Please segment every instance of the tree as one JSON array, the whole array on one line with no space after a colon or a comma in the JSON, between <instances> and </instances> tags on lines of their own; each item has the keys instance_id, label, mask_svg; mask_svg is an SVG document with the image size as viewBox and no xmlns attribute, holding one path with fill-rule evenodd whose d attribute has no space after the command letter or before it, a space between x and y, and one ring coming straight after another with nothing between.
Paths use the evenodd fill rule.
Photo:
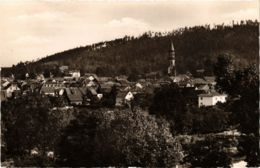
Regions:
<instances>
[{"instance_id":1,"label":"tree","mask_svg":"<svg viewBox=\"0 0 260 168\"><path fill-rule=\"evenodd\" d=\"M129 74L129 70L125 67L127 66L121 66L118 71L120 73L118 74L124 75L128 75Z\"/></svg>"},{"instance_id":2,"label":"tree","mask_svg":"<svg viewBox=\"0 0 260 168\"><path fill-rule=\"evenodd\" d=\"M143 109L143 110L148 109L151 105L152 100L153 96L151 93L138 93L136 94L135 94L133 102L133 106L135 107L137 106Z\"/></svg>"},{"instance_id":3,"label":"tree","mask_svg":"<svg viewBox=\"0 0 260 168\"><path fill-rule=\"evenodd\" d=\"M103 97L101 101L102 101L101 103L103 107L106 107L111 108L115 107L116 101L117 89L115 85L113 85L110 92L108 93L103 92Z\"/></svg>"},{"instance_id":4,"label":"tree","mask_svg":"<svg viewBox=\"0 0 260 168\"><path fill-rule=\"evenodd\" d=\"M216 78L217 86L216 84L216 89L221 92L225 92L230 94L231 95L235 94L233 93L235 88L233 87L234 83L234 71L233 60L233 56L228 54L218 55L217 61L214 67L214 71Z\"/></svg>"},{"instance_id":5,"label":"tree","mask_svg":"<svg viewBox=\"0 0 260 168\"><path fill-rule=\"evenodd\" d=\"M3 132L6 144L6 158L13 158L15 161L15 166L47 166L51 163L43 161L46 159L46 152L50 150L54 150L56 143L59 138L60 133L59 133L62 127L62 113L55 112L50 110L51 105L48 98L39 96L41 95L32 94L25 97L23 97L2 103L2 121L4 125L5 130ZM39 149L39 155L40 155L38 159L31 158L30 151L35 148Z\"/></svg>"},{"instance_id":6,"label":"tree","mask_svg":"<svg viewBox=\"0 0 260 168\"><path fill-rule=\"evenodd\" d=\"M260 162L258 158L260 154L260 150L254 150L259 148L257 141L259 141L259 79L259 73L256 68L256 65L251 65L239 70L231 70L232 65L232 61L228 58L224 57L220 57L216 65L217 69L216 68L217 81L217 85L219 90L224 91L232 97L228 103L229 105L228 109L232 111L233 121L232 123L238 124L238 128L240 132L246 134L246 136L242 137L239 145L242 149L241 152L246 155L246 159L248 162L248 166L259 166ZM254 145L254 147L251 146Z\"/></svg>"},{"instance_id":7,"label":"tree","mask_svg":"<svg viewBox=\"0 0 260 168\"><path fill-rule=\"evenodd\" d=\"M245 161L247 162L247 166L250 167L259 167L260 165L260 161L259 152L260 154L259 147L259 137L257 137L251 134L252 135L246 136L242 136L240 140L239 145L240 152L246 155L246 157Z\"/></svg>"},{"instance_id":8,"label":"tree","mask_svg":"<svg viewBox=\"0 0 260 168\"><path fill-rule=\"evenodd\" d=\"M230 112L226 112L225 109L218 107L220 106L216 106L214 107L209 107L193 108L193 112L191 116L190 116L192 120L192 133L205 133L220 132L226 130L230 125Z\"/></svg>"},{"instance_id":9,"label":"tree","mask_svg":"<svg viewBox=\"0 0 260 168\"><path fill-rule=\"evenodd\" d=\"M58 151L60 156L59 161L59 165L64 166L143 166L168 166L170 167L176 165L180 158L180 154L177 149L181 148L177 141L173 138L170 132L168 123L164 120L157 121L155 118L145 115L143 111L139 111L133 112L129 110L118 111L120 110L111 111L108 109L103 109L99 110L87 111L85 110L81 111L79 115L65 130L59 146Z\"/></svg>"},{"instance_id":10,"label":"tree","mask_svg":"<svg viewBox=\"0 0 260 168\"><path fill-rule=\"evenodd\" d=\"M248 164L247 166L251 166L255 167L260 166L260 162L259 155L260 157L259 144L259 74L257 71L256 66L250 66L242 70L238 71L236 74L238 85L237 87L239 91L240 98L234 101L232 108L233 113L235 121L239 124L239 130L247 136L242 136L239 146L243 147L242 148L241 152L246 155L246 160Z\"/></svg>"},{"instance_id":11,"label":"tree","mask_svg":"<svg viewBox=\"0 0 260 168\"><path fill-rule=\"evenodd\" d=\"M188 164L192 167L230 167L231 163L231 159L229 155L224 151L224 147L222 142L214 138L206 138L205 140L196 142L195 144L190 145L188 150L188 154L184 159L184 163Z\"/></svg>"},{"instance_id":12,"label":"tree","mask_svg":"<svg viewBox=\"0 0 260 168\"><path fill-rule=\"evenodd\" d=\"M43 75L45 78L49 78L51 73L49 69L45 69L43 73Z\"/></svg>"},{"instance_id":13,"label":"tree","mask_svg":"<svg viewBox=\"0 0 260 168\"><path fill-rule=\"evenodd\" d=\"M136 68L133 68L131 71L130 75L128 76L128 80L134 82L136 82L138 79L139 72L138 71Z\"/></svg>"},{"instance_id":14,"label":"tree","mask_svg":"<svg viewBox=\"0 0 260 168\"><path fill-rule=\"evenodd\" d=\"M172 84L172 85L162 87L155 91L155 94L150 107L148 111L152 114L156 114L158 116L164 116L162 117L168 118L168 120L171 124L173 128L171 129L179 133L181 133L183 130L185 122L184 120L187 110L186 100L180 89L177 85Z\"/></svg>"},{"instance_id":15,"label":"tree","mask_svg":"<svg viewBox=\"0 0 260 168\"><path fill-rule=\"evenodd\" d=\"M29 75L30 79L35 79L36 78L36 74L34 72L30 72Z\"/></svg>"},{"instance_id":16,"label":"tree","mask_svg":"<svg viewBox=\"0 0 260 168\"><path fill-rule=\"evenodd\" d=\"M241 97L235 101L233 108L234 115L236 120L239 121L240 125L240 130L244 133L248 134L252 133L256 136L259 136L259 109L258 111L259 105L259 74L257 71L256 66L249 66L243 70L237 71L236 74L236 81L237 85L235 87L237 88L238 92L237 94Z\"/></svg>"}]
</instances>

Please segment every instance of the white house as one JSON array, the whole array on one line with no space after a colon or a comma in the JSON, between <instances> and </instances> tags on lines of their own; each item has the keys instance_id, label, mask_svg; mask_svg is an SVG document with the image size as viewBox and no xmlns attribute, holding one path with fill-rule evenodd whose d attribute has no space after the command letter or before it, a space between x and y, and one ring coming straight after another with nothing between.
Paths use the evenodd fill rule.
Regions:
<instances>
[{"instance_id":1,"label":"white house","mask_svg":"<svg viewBox=\"0 0 260 168\"><path fill-rule=\"evenodd\" d=\"M129 91L125 97L125 101L129 102L133 100L134 98L134 97L133 93Z\"/></svg>"},{"instance_id":2,"label":"white house","mask_svg":"<svg viewBox=\"0 0 260 168\"><path fill-rule=\"evenodd\" d=\"M198 95L198 105L199 107L204 106L213 106L217 104L217 102L221 102L222 103L226 102L227 95L226 94L222 94L215 92L209 92L211 93L203 94Z\"/></svg>"},{"instance_id":3,"label":"white house","mask_svg":"<svg viewBox=\"0 0 260 168\"><path fill-rule=\"evenodd\" d=\"M73 71L69 71L69 73L72 77L73 78L78 78L82 75L80 75L80 71L75 70Z\"/></svg>"},{"instance_id":4,"label":"white house","mask_svg":"<svg viewBox=\"0 0 260 168\"><path fill-rule=\"evenodd\" d=\"M6 93L6 97L9 97L7 98L12 97L13 93L16 91L20 91L20 89L16 83L11 83L13 84L8 84L5 88L1 89L4 90Z\"/></svg>"}]
</instances>

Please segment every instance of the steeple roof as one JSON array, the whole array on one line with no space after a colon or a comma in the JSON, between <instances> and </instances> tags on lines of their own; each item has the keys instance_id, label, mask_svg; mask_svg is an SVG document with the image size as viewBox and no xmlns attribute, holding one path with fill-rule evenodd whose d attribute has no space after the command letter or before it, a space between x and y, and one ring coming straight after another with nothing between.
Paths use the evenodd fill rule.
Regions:
<instances>
[{"instance_id":1,"label":"steeple roof","mask_svg":"<svg viewBox=\"0 0 260 168\"><path fill-rule=\"evenodd\" d=\"M174 51L174 46L171 40L171 46L170 51Z\"/></svg>"}]
</instances>

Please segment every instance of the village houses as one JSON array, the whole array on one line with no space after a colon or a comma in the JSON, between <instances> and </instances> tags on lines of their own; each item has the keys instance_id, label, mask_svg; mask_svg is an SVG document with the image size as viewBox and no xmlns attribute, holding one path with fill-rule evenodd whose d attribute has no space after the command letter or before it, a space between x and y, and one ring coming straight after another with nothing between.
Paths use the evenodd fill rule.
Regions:
<instances>
[{"instance_id":1,"label":"village houses","mask_svg":"<svg viewBox=\"0 0 260 168\"><path fill-rule=\"evenodd\" d=\"M79 70L70 70L68 66L59 66L60 71L64 73L64 77L53 77L45 79L43 75L39 74L35 80L29 79L20 82L20 85L9 80L1 83L1 99L5 100L21 90L25 93L28 91L36 91L45 96L58 97L73 106L79 106L77 105L88 106L102 102L106 102L106 99L115 99L115 107L121 107L130 106L132 101L139 101L140 98L144 99L148 97L152 97L155 88L162 87L172 84L177 84L187 99L191 103L196 104L200 107L205 106L214 106L218 102L224 103L228 95L217 93L215 89L216 82L214 76L205 76L201 75L198 77L193 77L191 73L181 74L177 73L175 55L175 50L172 42L170 46L168 61L169 59L169 65L167 68L168 75L166 76L159 72L152 72L144 76L144 78L140 78L135 82L128 81L128 76L122 75L114 77L99 77L93 73L89 73L81 74ZM199 74L203 74L201 70Z\"/></svg>"}]
</instances>

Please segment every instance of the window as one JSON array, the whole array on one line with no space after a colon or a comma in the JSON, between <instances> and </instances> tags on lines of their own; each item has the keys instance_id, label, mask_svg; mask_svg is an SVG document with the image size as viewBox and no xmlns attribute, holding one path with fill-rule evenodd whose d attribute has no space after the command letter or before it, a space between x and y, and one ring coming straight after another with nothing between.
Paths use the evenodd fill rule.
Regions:
<instances>
[{"instance_id":1,"label":"window","mask_svg":"<svg viewBox=\"0 0 260 168\"><path fill-rule=\"evenodd\" d=\"M200 100L203 100L203 97L200 97Z\"/></svg>"}]
</instances>

